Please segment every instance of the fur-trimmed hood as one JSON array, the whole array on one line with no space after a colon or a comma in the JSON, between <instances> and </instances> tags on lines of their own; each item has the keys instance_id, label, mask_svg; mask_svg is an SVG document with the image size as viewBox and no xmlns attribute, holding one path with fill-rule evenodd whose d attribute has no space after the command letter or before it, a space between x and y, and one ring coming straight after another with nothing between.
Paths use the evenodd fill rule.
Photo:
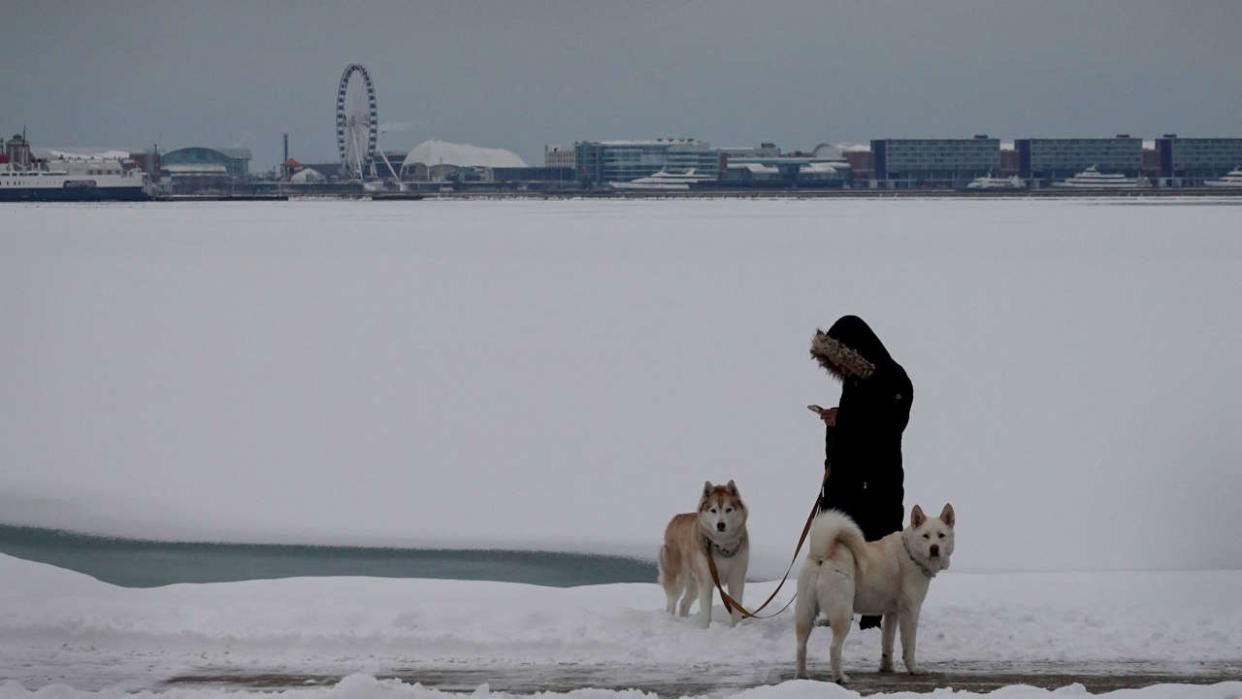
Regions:
<instances>
[{"instance_id":1,"label":"fur-trimmed hood","mask_svg":"<svg viewBox=\"0 0 1242 699\"><path fill-rule=\"evenodd\" d=\"M878 337L860 317L848 315L837 320L827 331L817 330L811 342L810 354L821 366L838 379L843 381L849 378L867 379L876 371L877 365L893 363L892 358Z\"/></svg>"}]
</instances>

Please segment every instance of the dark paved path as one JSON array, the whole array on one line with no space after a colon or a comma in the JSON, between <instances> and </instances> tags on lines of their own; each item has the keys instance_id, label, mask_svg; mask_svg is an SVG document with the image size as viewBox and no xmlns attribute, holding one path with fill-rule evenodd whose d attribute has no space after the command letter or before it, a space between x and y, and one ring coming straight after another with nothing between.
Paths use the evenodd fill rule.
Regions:
<instances>
[{"instance_id":1,"label":"dark paved path","mask_svg":"<svg viewBox=\"0 0 1242 699\"><path fill-rule=\"evenodd\" d=\"M470 692L485 683L494 691L524 695L544 691L563 692L586 687L615 690L636 689L666 697L726 695L755 686L776 684L793 678L793 665L735 667L703 664L690 666L617 666L584 664L472 665L466 663L397 669L377 675L448 691ZM945 687L984 693L1006 685L1021 684L1053 689L1079 682L1093 693L1168 683L1211 684L1227 681L1242 681L1242 661L1212 662L1173 665L1142 662L1110 663L1026 663L1005 667L992 663L928 663L923 674L912 676L905 673L880 674L871 669L845 667L852 680L847 687L863 694L906 691L926 692ZM217 685L237 688L270 689L333 685L342 678L336 674L232 673L224 668L206 668L200 673L171 678L166 685ZM812 679L827 680L827 667L810 666Z\"/></svg>"}]
</instances>

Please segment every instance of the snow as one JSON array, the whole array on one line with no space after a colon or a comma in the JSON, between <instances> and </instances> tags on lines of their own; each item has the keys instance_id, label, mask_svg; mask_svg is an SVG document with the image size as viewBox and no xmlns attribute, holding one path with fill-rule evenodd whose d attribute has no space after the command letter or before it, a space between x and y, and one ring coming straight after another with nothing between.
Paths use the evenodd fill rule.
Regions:
<instances>
[{"instance_id":1,"label":"snow","mask_svg":"<svg viewBox=\"0 0 1242 699\"><path fill-rule=\"evenodd\" d=\"M1231 535L1242 485L1242 443L1233 424L1242 412L1241 207L1226 200L1049 201L1015 200L316 202L7 207L0 245L0 416L0 521L129 536L244 541L539 548L653 556L669 516L693 508L704 480L736 480L750 508L754 574L770 577L783 571L822 474L822 425L803 406L833 404L841 389L806 355L811 334L846 312L866 317L913 377L916 396L905 443L907 505L954 503L962 527L955 563L961 570L1217 568L1242 567L1242 538Z\"/></svg>"},{"instance_id":2,"label":"snow","mask_svg":"<svg viewBox=\"0 0 1242 699\"><path fill-rule=\"evenodd\" d=\"M160 683L174 676L194 673L383 675L402 668L460 664L488 673L523 666L548 667L601 663L659 673L710 662L732 665L774 665L783 680L792 675L794 641L790 615L747 621L731 629L717 600L713 625L707 630L663 612L664 595L655 583L556 588L489 582L347 578L310 578L131 589L116 587L51 566L0 555L0 676L18 681L0 686L0 699L29 696L26 690L45 689L41 697L113 696L114 692L159 689L171 697L181 693ZM1162 667L1216 660L1242 660L1242 607L1236 600L1242 572L948 573L936 577L922 615L918 648L922 665L977 662L1009 668L1050 661L1146 661ZM878 663L878 634L854 632L846 641L845 670L867 672ZM353 696L351 686L369 697L429 691L352 676L324 696ZM813 675L826 669L829 633L821 629L812 635L809 656ZM794 697L829 691L827 683L785 683L758 693ZM768 596L774 582L748 585L747 600ZM48 687L66 683L78 691Z\"/></svg>"},{"instance_id":3,"label":"snow","mask_svg":"<svg viewBox=\"0 0 1242 699\"><path fill-rule=\"evenodd\" d=\"M118 161L130 159L131 150L103 147L51 148L32 147L32 151L40 157L53 159L74 160L107 160Z\"/></svg>"},{"instance_id":4,"label":"snow","mask_svg":"<svg viewBox=\"0 0 1242 699\"><path fill-rule=\"evenodd\" d=\"M1242 539L1233 535L1242 446L1233 423L1242 410L1237 299L1242 296L1242 208L1228 200L1048 201L1018 200L315 202L6 207L0 243L0 487L0 521L140 537L568 549L653 556L669 516L692 508L703 480L736 479L751 510L752 577L769 580L783 570L820 478L823 428L803 406L832 403L840 390L805 354L812 333L846 312L865 316L912 375L917 393L905 444L907 505L954 502L959 527L954 569L936 579L923 614L918 656L926 666L1115 663L1171 668L1242 659ZM775 667L778 685L739 692L748 697L854 696L823 682L789 682L794 645L788 617L701 629L663 614L663 593L652 583L557 589L478 581L311 578L126 590L41 564L0 557L0 699L143 696L218 697L241 689L161 684L181 672L322 673L345 678L332 686L274 690L335 698L440 696L438 691L383 678L403 668L465 665L486 675L572 662L667 674L712 662ZM878 662L877 634L854 632L846 644L846 671L867 672ZM1150 687L1117 696L1240 696L1242 685ZM811 636L812 673L826 664L828 634ZM1046 696L1046 691L1009 686L995 696ZM753 582L746 599L765 597L774 582ZM635 693L581 690L594 699Z\"/></svg>"},{"instance_id":5,"label":"snow","mask_svg":"<svg viewBox=\"0 0 1242 699\"><path fill-rule=\"evenodd\" d=\"M1230 682L1207 686L1185 685L1160 685L1134 690L1121 690L1100 695L1090 695L1079 684L1052 691L1026 686L1012 686L983 695L966 692L939 691L933 696L986 696L995 699L1029 699L1033 698L1103 696L1118 699L1236 699L1242 691L1242 682ZM407 684L399 680L380 680L364 674L354 674L328 689L306 688L263 693L271 699L447 699L464 695ZM0 683L0 699L195 699L237 696L237 692L221 690L195 690L177 689L157 693L148 691L132 692L117 690L98 692L84 692L62 685L50 686L38 691L23 690L15 681ZM860 697L859 693L831 684L808 681L788 681L776 686L760 687L733 694L734 699L827 699ZM569 699L655 699L656 695L633 690L616 692L585 689L562 693L541 692L531 696L544 698L561 697ZM515 695L492 691L485 685L469 695L473 699L506 699ZM923 699L927 694L905 692L882 695L896 699Z\"/></svg>"}]
</instances>

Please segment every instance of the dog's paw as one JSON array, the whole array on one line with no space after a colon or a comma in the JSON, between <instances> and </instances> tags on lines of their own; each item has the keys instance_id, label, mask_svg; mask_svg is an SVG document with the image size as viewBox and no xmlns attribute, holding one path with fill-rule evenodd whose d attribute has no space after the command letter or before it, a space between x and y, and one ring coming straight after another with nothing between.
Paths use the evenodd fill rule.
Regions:
<instances>
[{"instance_id":1,"label":"dog's paw","mask_svg":"<svg viewBox=\"0 0 1242 699\"><path fill-rule=\"evenodd\" d=\"M890 661L881 662L878 672L882 673L893 673L894 671L893 663L889 660Z\"/></svg>"},{"instance_id":2,"label":"dog's paw","mask_svg":"<svg viewBox=\"0 0 1242 699\"><path fill-rule=\"evenodd\" d=\"M834 678L834 682L842 685L850 682L850 678L848 674L844 672L839 672Z\"/></svg>"},{"instance_id":3,"label":"dog's paw","mask_svg":"<svg viewBox=\"0 0 1242 699\"><path fill-rule=\"evenodd\" d=\"M807 680L809 677L808 673L804 670L795 673L795 679Z\"/></svg>"},{"instance_id":4,"label":"dog's paw","mask_svg":"<svg viewBox=\"0 0 1242 699\"><path fill-rule=\"evenodd\" d=\"M907 665L907 673L911 675L919 675L924 674L924 671L916 666Z\"/></svg>"}]
</instances>

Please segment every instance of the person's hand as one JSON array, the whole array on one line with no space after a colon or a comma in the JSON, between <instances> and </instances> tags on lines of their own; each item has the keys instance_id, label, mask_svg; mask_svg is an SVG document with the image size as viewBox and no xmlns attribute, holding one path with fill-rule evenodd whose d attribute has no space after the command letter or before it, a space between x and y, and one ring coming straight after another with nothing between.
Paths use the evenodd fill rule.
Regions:
<instances>
[{"instance_id":1,"label":"person's hand","mask_svg":"<svg viewBox=\"0 0 1242 699\"><path fill-rule=\"evenodd\" d=\"M833 406L832 408L822 409L819 412L820 418L829 426L835 426L835 424L838 408Z\"/></svg>"}]
</instances>

